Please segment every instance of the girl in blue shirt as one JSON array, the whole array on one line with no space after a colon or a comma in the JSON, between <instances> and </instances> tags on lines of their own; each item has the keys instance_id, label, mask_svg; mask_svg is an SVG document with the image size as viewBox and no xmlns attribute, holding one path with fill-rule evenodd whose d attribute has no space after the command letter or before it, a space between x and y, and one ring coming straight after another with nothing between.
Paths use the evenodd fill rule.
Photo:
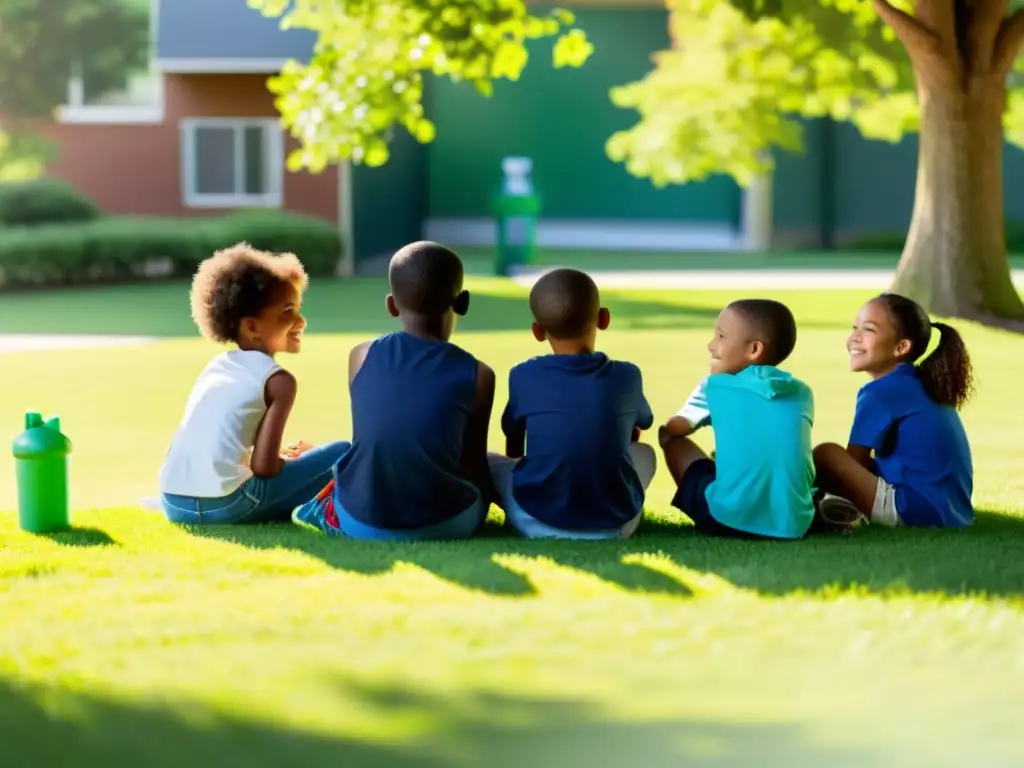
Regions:
<instances>
[{"instance_id":1,"label":"girl in blue shirt","mask_svg":"<svg viewBox=\"0 0 1024 768\"><path fill-rule=\"evenodd\" d=\"M859 390L848 447L824 443L813 451L819 487L828 494L821 502L822 515L829 519L852 505L873 523L889 526L954 527L971 525L975 516L972 505L973 469L970 447L958 412L972 394L972 367L961 335L949 325L931 322L923 308L909 298L887 292L867 303L859 312L847 342L851 370L866 373L871 380ZM940 335L934 352L924 357L933 330Z\"/></svg>"}]
</instances>

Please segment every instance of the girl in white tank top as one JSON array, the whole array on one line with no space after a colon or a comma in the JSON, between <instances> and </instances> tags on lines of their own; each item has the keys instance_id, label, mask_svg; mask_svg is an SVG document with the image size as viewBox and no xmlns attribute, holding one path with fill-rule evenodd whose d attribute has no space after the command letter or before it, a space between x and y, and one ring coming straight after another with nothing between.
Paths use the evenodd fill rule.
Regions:
<instances>
[{"instance_id":1,"label":"girl in white tank top","mask_svg":"<svg viewBox=\"0 0 1024 768\"><path fill-rule=\"evenodd\" d=\"M235 348L216 356L200 374L187 401L183 417L160 470L161 503L169 520L178 523L202 524L253 523L288 520L293 509L313 497L331 477L333 466L348 448L348 443L333 443L315 448L303 443L282 450L283 433L297 394L297 380L274 360L279 353L299 353L306 322L301 313L301 299L309 280L298 258L292 254L271 255L242 244L218 252L199 266L191 292L192 314L202 334L214 342L232 344Z\"/></svg>"}]
</instances>

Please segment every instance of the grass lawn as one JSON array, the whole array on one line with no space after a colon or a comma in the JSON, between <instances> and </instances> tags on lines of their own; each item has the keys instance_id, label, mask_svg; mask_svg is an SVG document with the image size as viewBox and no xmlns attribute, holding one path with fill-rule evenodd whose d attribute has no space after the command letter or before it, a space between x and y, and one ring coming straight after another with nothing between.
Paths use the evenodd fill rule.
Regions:
<instances>
[{"instance_id":1,"label":"grass lawn","mask_svg":"<svg viewBox=\"0 0 1024 768\"><path fill-rule=\"evenodd\" d=\"M480 541L395 546L327 540L289 526L198 530L175 528L133 504L155 491L156 471L196 373L216 350L195 336L182 285L2 297L0 332L110 332L161 335L160 342L137 348L0 355L0 400L9 435L18 431L25 408L61 413L73 443L74 532L45 538L21 534L10 512L0 516L0 766L168 766L437 766L590 765L594 766L1011 765L1024 758L1018 711L1024 687L1024 412L1016 398L1024 373L1019 338L965 327L978 372L979 395L964 414L975 452L978 525L963 532L865 531L854 536L782 544L699 539L668 506L671 482L660 471L649 494L648 519L635 540L602 544L522 542L504 535L495 516ZM730 293L606 293L614 324L601 340L607 352L639 363L658 419L674 412L705 368L709 324ZM382 282L315 283L306 302L311 332L303 354L287 363L299 376L300 396L287 437L318 441L348 436L345 360L350 345L392 327L383 312ZM817 401L816 440L844 440L860 378L846 372L843 338L863 295L846 291L776 294L794 307L802 332L790 368L814 387ZM473 306L456 339L500 371L491 445L502 445L498 425L507 368L542 349L529 338L524 295L506 282L475 277ZM0 463L0 511L16 505L10 460Z\"/></svg>"}]
</instances>

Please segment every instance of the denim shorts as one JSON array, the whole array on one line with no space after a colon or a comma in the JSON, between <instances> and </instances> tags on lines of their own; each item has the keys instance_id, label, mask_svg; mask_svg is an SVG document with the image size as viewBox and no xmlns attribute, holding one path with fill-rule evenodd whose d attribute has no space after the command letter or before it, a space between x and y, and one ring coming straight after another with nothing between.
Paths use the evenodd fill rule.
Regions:
<instances>
[{"instance_id":1,"label":"denim shorts","mask_svg":"<svg viewBox=\"0 0 1024 768\"><path fill-rule=\"evenodd\" d=\"M287 459L279 475L270 478L251 477L233 493L219 498L201 498L162 493L161 502L168 520L173 523L199 525L249 524L290 521L292 510L314 497L331 479L334 466L351 445L346 442L336 442L319 446L294 459Z\"/></svg>"}]
</instances>

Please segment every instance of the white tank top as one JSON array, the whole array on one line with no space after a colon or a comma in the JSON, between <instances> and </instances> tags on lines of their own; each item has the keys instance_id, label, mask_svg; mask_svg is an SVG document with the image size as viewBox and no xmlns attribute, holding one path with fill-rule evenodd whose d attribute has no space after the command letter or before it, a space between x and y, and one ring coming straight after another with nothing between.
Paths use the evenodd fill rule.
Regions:
<instances>
[{"instance_id":1,"label":"white tank top","mask_svg":"<svg viewBox=\"0 0 1024 768\"><path fill-rule=\"evenodd\" d=\"M282 368L263 352L235 350L220 354L210 362L199 376L188 399L183 417L160 470L160 493L199 498L220 498L231 494L253 476L249 463L256 432L266 411L265 386L269 377Z\"/></svg>"}]
</instances>

